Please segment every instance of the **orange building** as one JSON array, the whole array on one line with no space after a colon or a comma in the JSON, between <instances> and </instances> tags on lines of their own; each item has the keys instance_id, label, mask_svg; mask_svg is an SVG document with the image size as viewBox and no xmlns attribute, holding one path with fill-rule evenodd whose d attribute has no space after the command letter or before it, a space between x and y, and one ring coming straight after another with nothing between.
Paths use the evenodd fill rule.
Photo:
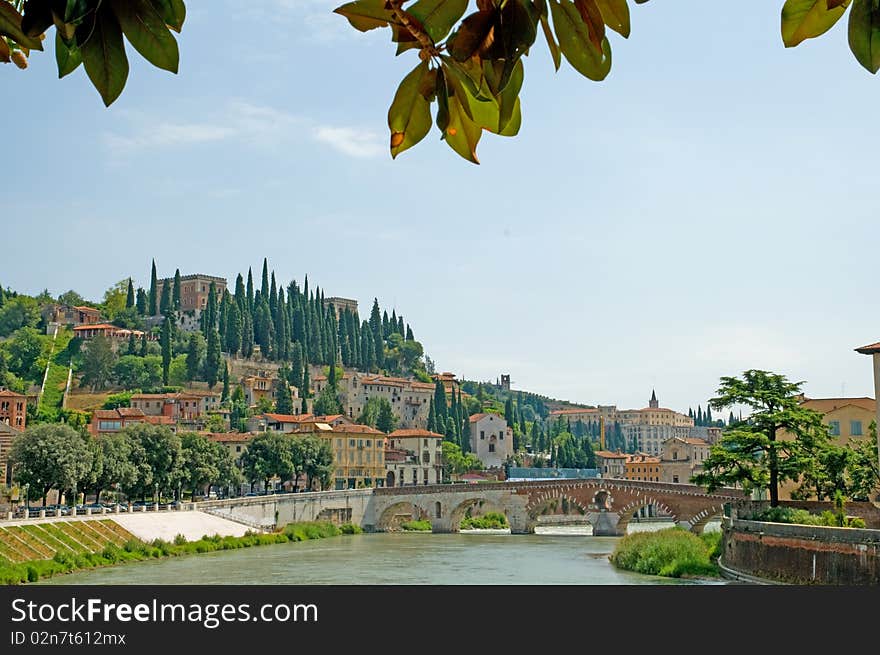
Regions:
<instances>
[{"instance_id":1,"label":"orange building","mask_svg":"<svg viewBox=\"0 0 880 655\"><path fill-rule=\"evenodd\" d=\"M635 480L656 482L660 481L660 458L643 453L628 454L624 464L624 478L631 480Z\"/></svg>"}]
</instances>

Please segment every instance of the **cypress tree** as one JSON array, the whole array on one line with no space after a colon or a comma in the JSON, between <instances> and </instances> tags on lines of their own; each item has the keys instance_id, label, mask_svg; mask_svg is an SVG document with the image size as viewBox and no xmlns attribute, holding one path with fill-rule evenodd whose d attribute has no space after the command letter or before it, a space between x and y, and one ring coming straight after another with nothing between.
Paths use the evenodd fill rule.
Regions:
<instances>
[{"instance_id":1,"label":"cypress tree","mask_svg":"<svg viewBox=\"0 0 880 655\"><path fill-rule=\"evenodd\" d=\"M711 407L708 403L706 413L704 417L705 424L708 426L712 426L713 424L713 419L711 411Z\"/></svg>"},{"instance_id":2,"label":"cypress tree","mask_svg":"<svg viewBox=\"0 0 880 655\"><path fill-rule=\"evenodd\" d=\"M302 391L303 375L303 356L302 345L298 342L294 342L291 348L291 369L288 375L289 382L298 389Z\"/></svg>"},{"instance_id":3,"label":"cypress tree","mask_svg":"<svg viewBox=\"0 0 880 655\"><path fill-rule=\"evenodd\" d=\"M148 308L150 317L158 315L157 277L155 261L153 258L152 262L151 275L151 280L148 300L149 304Z\"/></svg>"},{"instance_id":4,"label":"cypress tree","mask_svg":"<svg viewBox=\"0 0 880 655\"><path fill-rule=\"evenodd\" d=\"M472 452L471 437L470 420L468 416L464 417L460 445L462 453L467 453Z\"/></svg>"},{"instance_id":5,"label":"cypress tree","mask_svg":"<svg viewBox=\"0 0 880 655\"><path fill-rule=\"evenodd\" d=\"M148 352L148 343L147 334L145 331L142 335L140 347L140 351L139 355L142 357L146 357Z\"/></svg>"},{"instance_id":6,"label":"cypress tree","mask_svg":"<svg viewBox=\"0 0 880 655\"><path fill-rule=\"evenodd\" d=\"M453 443L457 443L456 431L455 426L455 422L453 418L449 416L446 421L445 437L444 441L449 441Z\"/></svg>"},{"instance_id":7,"label":"cypress tree","mask_svg":"<svg viewBox=\"0 0 880 655\"><path fill-rule=\"evenodd\" d=\"M187 380L190 381L196 380L199 376L199 372L201 368L202 352L202 344L200 340L200 333L194 332L190 334L188 342L186 360Z\"/></svg>"},{"instance_id":8,"label":"cypress tree","mask_svg":"<svg viewBox=\"0 0 880 655\"><path fill-rule=\"evenodd\" d=\"M382 320L377 299L375 297L369 321L369 326L372 333L373 341L373 349L375 366L380 368L384 362L383 334L382 329Z\"/></svg>"},{"instance_id":9,"label":"cypress tree","mask_svg":"<svg viewBox=\"0 0 880 655\"><path fill-rule=\"evenodd\" d=\"M391 332L387 310L384 310L382 316L382 334L384 339L386 339L390 336Z\"/></svg>"},{"instance_id":10,"label":"cypress tree","mask_svg":"<svg viewBox=\"0 0 880 655\"><path fill-rule=\"evenodd\" d=\"M302 396L304 400L309 397L311 393L310 388L310 381L309 368L308 364L305 364L303 370L302 387L300 390Z\"/></svg>"},{"instance_id":11,"label":"cypress tree","mask_svg":"<svg viewBox=\"0 0 880 655\"><path fill-rule=\"evenodd\" d=\"M175 271L173 284L172 301L172 307L174 311L180 311L181 307L181 275L178 267Z\"/></svg>"},{"instance_id":12,"label":"cypress tree","mask_svg":"<svg viewBox=\"0 0 880 655\"><path fill-rule=\"evenodd\" d=\"M224 363L223 381L223 385L221 398L221 402L225 403L229 401L230 397L229 374L229 370L228 363Z\"/></svg>"},{"instance_id":13,"label":"cypress tree","mask_svg":"<svg viewBox=\"0 0 880 655\"><path fill-rule=\"evenodd\" d=\"M136 294L136 298L135 305L138 315L142 316L146 315L147 311L148 300L147 295L143 288L138 288Z\"/></svg>"},{"instance_id":14,"label":"cypress tree","mask_svg":"<svg viewBox=\"0 0 880 655\"><path fill-rule=\"evenodd\" d=\"M220 367L222 363L222 359L219 334L216 328L212 328L209 333L207 344L205 367L205 376L209 389L213 389L217 382L220 374Z\"/></svg>"},{"instance_id":15,"label":"cypress tree","mask_svg":"<svg viewBox=\"0 0 880 655\"><path fill-rule=\"evenodd\" d=\"M398 331L398 322L396 313L396 309L393 308L389 324L389 330L388 334L395 333Z\"/></svg>"},{"instance_id":16,"label":"cypress tree","mask_svg":"<svg viewBox=\"0 0 880 655\"><path fill-rule=\"evenodd\" d=\"M128 282L127 294L125 307L127 309L131 308L135 306L135 294L133 286L132 279L129 277ZM0 293L2 293L1 289ZM2 306L1 302L0 306Z\"/></svg>"},{"instance_id":17,"label":"cypress tree","mask_svg":"<svg viewBox=\"0 0 880 655\"><path fill-rule=\"evenodd\" d=\"M438 433L437 426L437 420L435 407L434 403L434 399L432 396L429 401L429 409L427 423L427 430L431 432Z\"/></svg>"},{"instance_id":18,"label":"cypress tree","mask_svg":"<svg viewBox=\"0 0 880 655\"><path fill-rule=\"evenodd\" d=\"M446 421L448 414L446 400L445 388L440 380L436 380L435 383L434 402L435 406L435 412L438 419L438 427L442 426L445 428ZM438 432L442 433L442 429Z\"/></svg>"},{"instance_id":19,"label":"cypress tree","mask_svg":"<svg viewBox=\"0 0 880 655\"><path fill-rule=\"evenodd\" d=\"M262 269L261 284L261 294L264 298L268 298L268 296L270 289L269 284L268 267L267 260L265 257L264 260Z\"/></svg>"},{"instance_id":20,"label":"cypress tree","mask_svg":"<svg viewBox=\"0 0 880 655\"><path fill-rule=\"evenodd\" d=\"M226 323L225 341L227 352L234 356L241 350L242 332L241 316L237 302L230 302Z\"/></svg>"},{"instance_id":21,"label":"cypress tree","mask_svg":"<svg viewBox=\"0 0 880 655\"><path fill-rule=\"evenodd\" d=\"M172 336L171 334L172 328L170 320L166 317L162 325L160 336L161 350L162 356L163 384L167 386L169 382L169 372L172 355Z\"/></svg>"},{"instance_id":22,"label":"cypress tree","mask_svg":"<svg viewBox=\"0 0 880 655\"><path fill-rule=\"evenodd\" d=\"M731 410L728 419L727 426L731 426L735 423L735 419L734 415L732 411Z\"/></svg>"},{"instance_id":23,"label":"cypress tree","mask_svg":"<svg viewBox=\"0 0 880 655\"><path fill-rule=\"evenodd\" d=\"M337 376L335 362L331 362L329 366L328 379L328 385L335 394L337 390Z\"/></svg>"},{"instance_id":24,"label":"cypress tree","mask_svg":"<svg viewBox=\"0 0 880 655\"><path fill-rule=\"evenodd\" d=\"M530 436L530 441L534 451L539 452L538 448L540 437L540 430L537 419L532 424Z\"/></svg>"},{"instance_id":25,"label":"cypress tree","mask_svg":"<svg viewBox=\"0 0 880 655\"><path fill-rule=\"evenodd\" d=\"M276 400L276 413L289 415L293 413L293 400L289 385L289 381L287 377L287 371L285 367L279 368L279 376L277 381Z\"/></svg>"},{"instance_id":26,"label":"cypress tree","mask_svg":"<svg viewBox=\"0 0 880 655\"><path fill-rule=\"evenodd\" d=\"M406 335L405 340L410 341L414 341L414 336L410 326L407 323L406 330Z\"/></svg>"},{"instance_id":27,"label":"cypress tree","mask_svg":"<svg viewBox=\"0 0 880 655\"><path fill-rule=\"evenodd\" d=\"M249 266L247 278L246 295L249 312L253 312L254 306L254 286L253 279L252 270Z\"/></svg>"},{"instance_id":28,"label":"cypress tree","mask_svg":"<svg viewBox=\"0 0 880 655\"><path fill-rule=\"evenodd\" d=\"M159 306L159 313L164 316L170 315L171 311L171 289L168 280L163 280Z\"/></svg>"},{"instance_id":29,"label":"cypress tree","mask_svg":"<svg viewBox=\"0 0 880 655\"><path fill-rule=\"evenodd\" d=\"M376 370L376 365L373 334L366 321L362 324L361 337L361 362L362 360L361 370L368 372Z\"/></svg>"},{"instance_id":30,"label":"cypress tree","mask_svg":"<svg viewBox=\"0 0 880 655\"><path fill-rule=\"evenodd\" d=\"M515 425L515 421L513 405L512 397L509 395L505 403L504 417L510 427L511 426Z\"/></svg>"},{"instance_id":31,"label":"cypress tree","mask_svg":"<svg viewBox=\"0 0 880 655\"><path fill-rule=\"evenodd\" d=\"M254 331L251 313L247 310L242 316L242 342L241 351L243 356L247 358L251 357L253 353L254 339Z\"/></svg>"},{"instance_id":32,"label":"cypress tree","mask_svg":"<svg viewBox=\"0 0 880 655\"><path fill-rule=\"evenodd\" d=\"M128 345L128 350L127 354L131 355L135 355L137 350L137 343L135 335L133 331L132 331L129 338Z\"/></svg>"},{"instance_id":33,"label":"cypress tree","mask_svg":"<svg viewBox=\"0 0 880 655\"><path fill-rule=\"evenodd\" d=\"M702 410L700 405L698 405L697 415L696 420L696 425L698 426L702 426L703 424L703 417Z\"/></svg>"}]
</instances>

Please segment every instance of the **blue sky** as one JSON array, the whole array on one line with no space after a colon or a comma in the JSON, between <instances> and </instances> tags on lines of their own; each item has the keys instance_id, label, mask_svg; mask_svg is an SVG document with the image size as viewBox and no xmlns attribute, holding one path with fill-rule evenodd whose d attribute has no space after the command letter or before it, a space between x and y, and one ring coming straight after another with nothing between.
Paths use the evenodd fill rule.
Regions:
<instances>
[{"instance_id":1,"label":"blue sky","mask_svg":"<svg viewBox=\"0 0 880 655\"><path fill-rule=\"evenodd\" d=\"M108 110L81 70L58 81L52 51L33 54L28 71L0 66L2 96L21 110L7 123L2 198L6 247L0 263L0 282L27 293L75 291L98 300L109 285L128 276L146 287L153 256L162 275L198 272L234 277L267 257L280 282L308 277L328 294L356 298L366 313L373 298L403 314L439 368L484 381L510 372L515 387L577 402L643 407L654 387L663 405L684 411L714 395L720 377L762 367L803 381L810 397L873 395L870 360L852 349L880 339L880 304L876 300L876 109L880 81L859 66L848 50L845 19L820 38L786 50L779 35L779 2L711 3L683 0L631 6L633 32L628 41L611 32L614 65L605 82L590 82L565 63L556 74L541 39L525 62L522 130L515 139L484 134L476 167L453 154L434 129L422 143L392 160L388 153L387 110L400 79L417 63L413 51L395 58L388 30L357 33L325 0L192 1L181 36L179 75L152 68L133 53L127 89Z\"/></svg>"}]
</instances>

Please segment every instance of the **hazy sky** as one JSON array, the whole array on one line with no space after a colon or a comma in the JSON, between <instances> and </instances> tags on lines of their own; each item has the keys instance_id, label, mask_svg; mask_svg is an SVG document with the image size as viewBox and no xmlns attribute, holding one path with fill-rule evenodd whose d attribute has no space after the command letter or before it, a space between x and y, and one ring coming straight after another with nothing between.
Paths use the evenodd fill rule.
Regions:
<instances>
[{"instance_id":1,"label":"hazy sky","mask_svg":"<svg viewBox=\"0 0 880 655\"><path fill-rule=\"evenodd\" d=\"M662 405L684 411L714 395L720 377L762 367L805 382L808 396L873 395L870 359L852 349L880 339L880 305L877 301L877 111L880 81L859 66L848 50L845 19L820 38L786 50L779 36L780 1L716 2L681 0L633 5L630 40L610 32L614 61L610 77L598 84L580 76L565 62L556 74L541 37L525 63L522 131L513 139L484 134L476 167L453 154L434 128L425 141L392 161L388 153L387 110L400 79L417 63L414 51L395 58L388 29L359 34L324 0L189 1L178 76L153 68L134 54L127 89L108 110L81 69L59 82L52 50L33 54L28 71L0 65L0 92L8 108L2 147L5 164L0 190L3 219L0 283L27 293L75 291L98 301L107 287L126 276L146 287L153 256L161 276L201 272L233 278L267 257L280 283L308 276L328 294L356 298L365 315L373 299L403 315L440 369L483 381L510 372L514 387L577 402L643 407L655 387Z\"/></svg>"}]
</instances>

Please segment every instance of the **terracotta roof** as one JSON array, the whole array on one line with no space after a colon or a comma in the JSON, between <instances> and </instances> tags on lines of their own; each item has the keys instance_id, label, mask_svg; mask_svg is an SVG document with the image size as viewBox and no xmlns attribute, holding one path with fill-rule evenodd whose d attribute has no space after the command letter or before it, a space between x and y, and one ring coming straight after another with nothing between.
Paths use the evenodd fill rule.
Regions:
<instances>
[{"instance_id":1,"label":"terracotta roof","mask_svg":"<svg viewBox=\"0 0 880 655\"><path fill-rule=\"evenodd\" d=\"M875 400L869 397L861 397L857 398L806 398L799 404L803 407L825 413L850 405L856 406L871 412L876 411L876 404Z\"/></svg>"},{"instance_id":2,"label":"terracotta roof","mask_svg":"<svg viewBox=\"0 0 880 655\"><path fill-rule=\"evenodd\" d=\"M410 438L414 437L437 438L444 439L444 435L439 434L422 429L398 429L388 435L389 438Z\"/></svg>"},{"instance_id":3,"label":"terracotta roof","mask_svg":"<svg viewBox=\"0 0 880 655\"><path fill-rule=\"evenodd\" d=\"M252 440L257 435L254 433L213 433L207 435L207 438L212 441L221 443L228 442L240 442Z\"/></svg>"},{"instance_id":4,"label":"terracotta roof","mask_svg":"<svg viewBox=\"0 0 880 655\"><path fill-rule=\"evenodd\" d=\"M3 389L5 390L0 390L0 396L7 397L26 398L26 396L11 391L7 389Z\"/></svg>"},{"instance_id":5,"label":"terracotta roof","mask_svg":"<svg viewBox=\"0 0 880 655\"><path fill-rule=\"evenodd\" d=\"M594 455L606 459L626 459L628 455L621 453L617 452L605 451L599 450L601 451L595 451Z\"/></svg>"},{"instance_id":6,"label":"terracotta roof","mask_svg":"<svg viewBox=\"0 0 880 655\"><path fill-rule=\"evenodd\" d=\"M411 384L412 388L417 389L433 390L435 387L435 385L418 381L412 381Z\"/></svg>"},{"instance_id":7,"label":"terracotta roof","mask_svg":"<svg viewBox=\"0 0 880 655\"><path fill-rule=\"evenodd\" d=\"M380 435L384 436L384 433L379 430L366 425L354 424L346 425L345 423L337 426L333 427L334 432L341 433L348 433L367 434Z\"/></svg>"},{"instance_id":8,"label":"terracotta roof","mask_svg":"<svg viewBox=\"0 0 880 655\"><path fill-rule=\"evenodd\" d=\"M469 422L475 422L480 420L486 417L493 417L498 418L504 420L504 417L498 414L492 413L477 413L469 417Z\"/></svg>"},{"instance_id":9,"label":"terracotta roof","mask_svg":"<svg viewBox=\"0 0 880 655\"><path fill-rule=\"evenodd\" d=\"M684 438L681 440L688 444L697 445L704 445L708 446L709 444L705 440L698 438Z\"/></svg>"},{"instance_id":10,"label":"terracotta roof","mask_svg":"<svg viewBox=\"0 0 880 655\"><path fill-rule=\"evenodd\" d=\"M858 352L862 354L873 354L880 353L880 342L860 347L855 349L857 353Z\"/></svg>"},{"instance_id":11,"label":"terracotta roof","mask_svg":"<svg viewBox=\"0 0 880 655\"><path fill-rule=\"evenodd\" d=\"M106 323L99 324L78 326L73 328L74 331L81 330L108 329L123 330L118 326L113 325Z\"/></svg>"},{"instance_id":12,"label":"terracotta roof","mask_svg":"<svg viewBox=\"0 0 880 655\"><path fill-rule=\"evenodd\" d=\"M95 410L92 415L100 419L123 418L143 418L145 415L142 410L135 408L126 408L122 407L117 409L107 410Z\"/></svg>"},{"instance_id":13,"label":"terracotta roof","mask_svg":"<svg viewBox=\"0 0 880 655\"><path fill-rule=\"evenodd\" d=\"M175 425L176 423L175 419L171 417L167 416L145 416L144 418L147 423L155 425Z\"/></svg>"},{"instance_id":14,"label":"terracotta roof","mask_svg":"<svg viewBox=\"0 0 880 655\"><path fill-rule=\"evenodd\" d=\"M342 418L345 416L342 414L334 414L336 415L331 415L315 416L315 420L323 422L329 423L340 418Z\"/></svg>"},{"instance_id":15,"label":"terracotta roof","mask_svg":"<svg viewBox=\"0 0 880 655\"><path fill-rule=\"evenodd\" d=\"M563 415L568 414L591 413L598 413L599 410L595 408L579 408L577 409L570 409L554 410L549 412L549 415Z\"/></svg>"},{"instance_id":16,"label":"terracotta roof","mask_svg":"<svg viewBox=\"0 0 880 655\"><path fill-rule=\"evenodd\" d=\"M173 393L153 394L147 394L141 393L139 394L134 394L131 396L131 400L138 400L165 399L173 397L177 395Z\"/></svg>"},{"instance_id":17,"label":"terracotta roof","mask_svg":"<svg viewBox=\"0 0 880 655\"><path fill-rule=\"evenodd\" d=\"M273 421L284 423L300 423L305 421L314 420L317 418L310 414L289 415L270 413L265 413L261 415Z\"/></svg>"}]
</instances>

